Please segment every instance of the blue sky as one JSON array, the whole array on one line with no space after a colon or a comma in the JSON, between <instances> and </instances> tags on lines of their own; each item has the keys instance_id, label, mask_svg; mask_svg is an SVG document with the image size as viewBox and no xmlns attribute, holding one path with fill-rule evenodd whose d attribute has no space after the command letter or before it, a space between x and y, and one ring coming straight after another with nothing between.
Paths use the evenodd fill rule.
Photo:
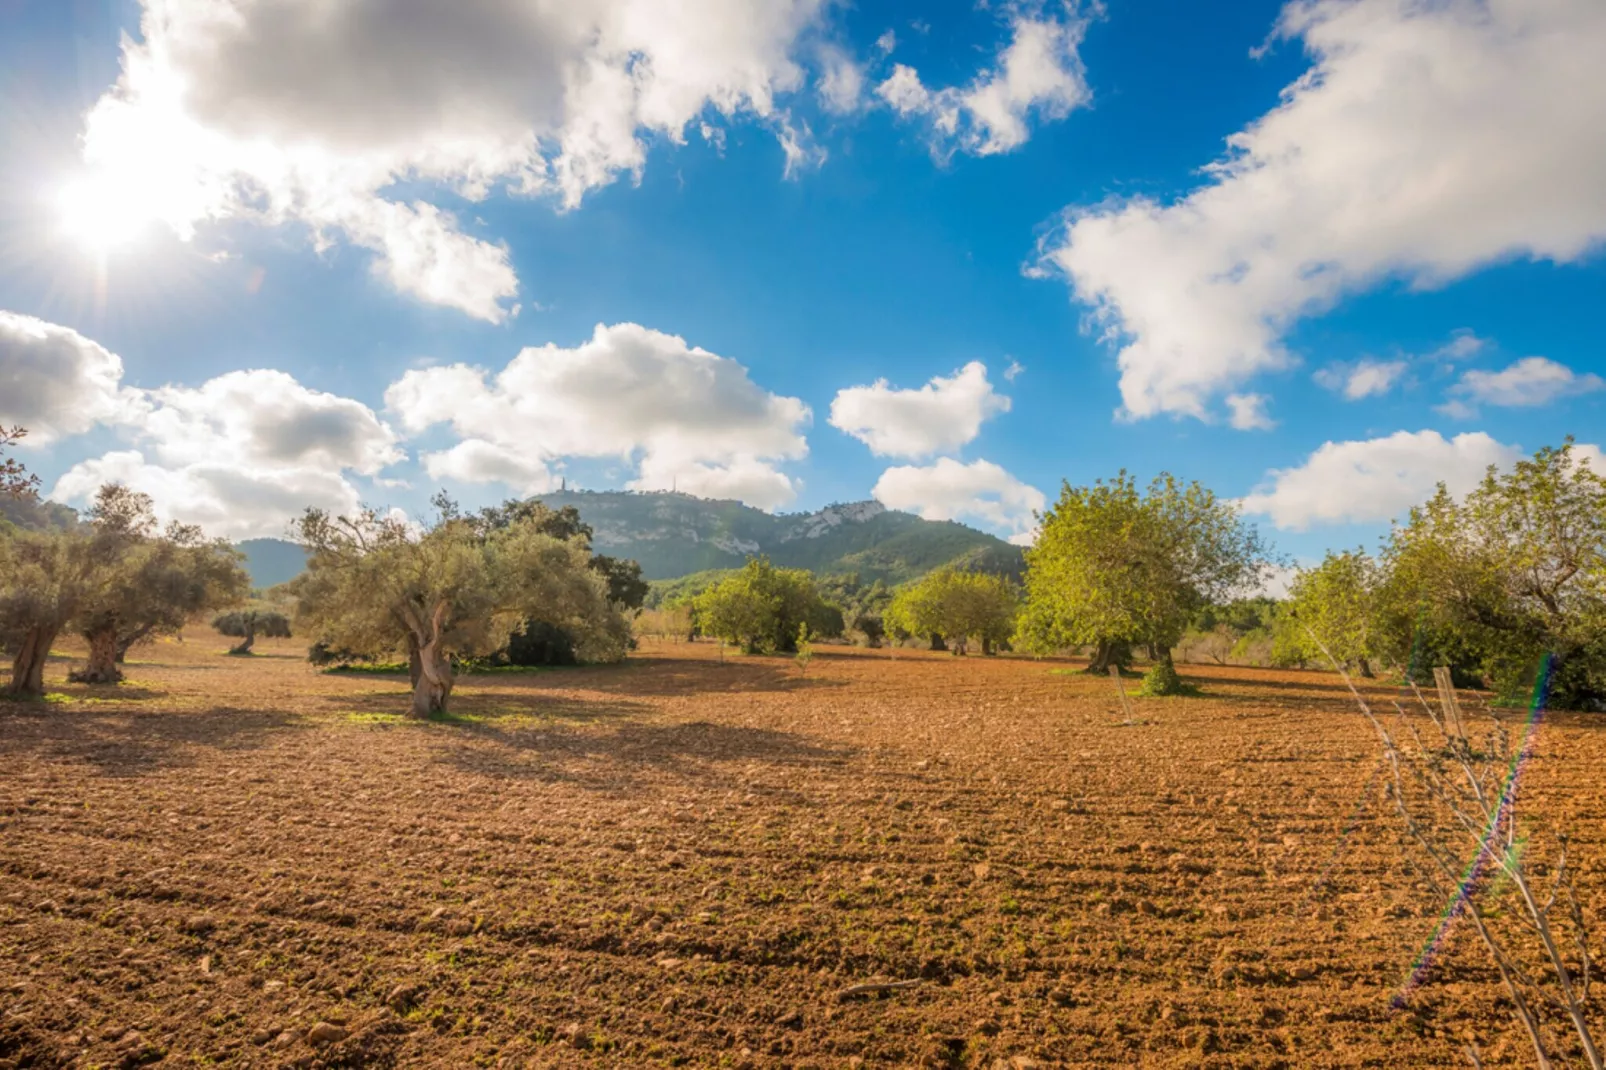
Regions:
<instances>
[{"instance_id":1,"label":"blue sky","mask_svg":"<svg viewBox=\"0 0 1606 1070\"><path fill-rule=\"evenodd\" d=\"M235 537L278 533L299 503L343 508L358 500L420 514L439 485L472 505L551 486L676 486L789 511L869 497L1026 539L1040 496L1126 468L1144 478L1166 469L1244 501L1280 549L1300 559L1371 539L1439 479L1463 488L1485 467L1570 435L1601 442L1606 202L1606 17L1597 0L1253 3L828 4L813 0L688 0L667 27L663 5L607 0L540 23L513 0L477 0L454 15L417 18L371 0L336 27L309 17L311 0L261 0L221 30L198 0L166 0L167 24L142 23L142 5L121 0L3 0L0 20L0 419L36 429L23 458L59 497L80 500L103 478L123 478L155 495L161 509Z\"/></svg>"}]
</instances>

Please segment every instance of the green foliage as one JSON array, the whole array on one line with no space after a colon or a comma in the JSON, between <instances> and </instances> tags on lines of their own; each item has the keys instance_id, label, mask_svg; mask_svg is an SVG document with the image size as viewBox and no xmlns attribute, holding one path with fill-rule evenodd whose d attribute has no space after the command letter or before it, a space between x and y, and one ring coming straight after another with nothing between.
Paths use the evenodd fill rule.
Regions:
<instances>
[{"instance_id":1,"label":"green foliage","mask_svg":"<svg viewBox=\"0 0 1606 1070\"><path fill-rule=\"evenodd\" d=\"M1171 659L1161 659L1154 664L1144 676L1138 692L1140 696L1155 697L1169 696L1189 693L1192 689L1184 684L1177 672Z\"/></svg>"},{"instance_id":2,"label":"green foliage","mask_svg":"<svg viewBox=\"0 0 1606 1070\"><path fill-rule=\"evenodd\" d=\"M940 636L956 653L964 653L970 640L979 641L984 653L991 653L995 645L1006 641L1014 631L1019 605L1019 593L1012 583L1000 576L943 568L899 590L892 599L884 617L888 629L900 636Z\"/></svg>"},{"instance_id":3,"label":"green foliage","mask_svg":"<svg viewBox=\"0 0 1606 1070\"><path fill-rule=\"evenodd\" d=\"M21 427L7 428L0 425L0 498L23 499L36 499L39 483L38 477L27 472L18 460L5 454L28 433Z\"/></svg>"},{"instance_id":4,"label":"green foliage","mask_svg":"<svg viewBox=\"0 0 1606 1070\"><path fill-rule=\"evenodd\" d=\"M775 568L766 557L752 558L742 570L712 585L695 599L694 610L701 633L734 643L747 653L795 652L800 628L822 637L840 636L843 628L842 612L822 599L811 574L805 570Z\"/></svg>"},{"instance_id":5,"label":"green foliage","mask_svg":"<svg viewBox=\"0 0 1606 1070\"><path fill-rule=\"evenodd\" d=\"M415 669L415 713L423 715L443 709L452 684L451 659L489 656L503 649L519 626L532 619L560 627L572 638L578 660L615 660L625 653L629 631L619 610L608 602L608 582L590 567L588 550L580 539L558 539L544 531L545 517L530 510L491 524L444 507L438 524L422 532L369 511L352 518L334 518L310 509L301 522L301 538L309 553L309 569L294 584L302 630L327 647L372 656L406 650Z\"/></svg>"},{"instance_id":6,"label":"green foliage","mask_svg":"<svg viewBox=\"0 0 1606 1070\"><path fill-rule=\"evenodd\" d=\"M1063 484L1060 499L1045 513L1036 544L1027 551L1026 604L1016 633L1021 646L1043 653L1074 647L1144 644L1154 647L1165 660L1195 614L1208 605L1226 601L1255 581L1265 564L1265 550L1255 529L1243 522L1234 504L1222 501L1197 483L1184 485L1169 475L1158 476L1143 493L1124 471L1113 480L1082 488Z\"/></svg>"},{"instance_id":7,"label":"green foliage","mask_svg":"<svg viewBox=\"0 0 1606 1070\"><path fill-rule=\"evenodd\" d=\"M822 595L828 602L841 607L846 628L862 636L869 647L877 647L886 634L884 615L893 598L893 591L880 578L865 584L858 573L827 575L818 582Z\"/></svg>"},{"instance_id":8,"label":"green foliage","mask_svg":"<svg viewBox=\"0 0 1606 1070\"><path fill-rule=\"evenodd\" d=\"M1568 438L1561 448L1546 447L1503 474L1491 469L1479 486L1459 502L1443 487L1391 532L1380 555L1375 627L1377 647L1386 658L1420 677L1439 664L1479 675L1505 697L1526 699L1543 656L1552 656L1551 701L1556 706L1588 709L1606 707L1606 522L1606 482Z\"/></svg>"},{"instance_id":9,"label":"green foliage","mask_svg":"<svg viewBox=\"0 0 1606 1070\"><path fill-rule=\"evenodd\" d=\"M1274 657L1282 664L1324 663L1323 647L1339 663L1370 675L1370 660L1377 656L1374 640L1376 613L1374 604L1379 581L1376 563L1362 551L1329 552L1320 565L1300 571L1290 587L1288 606L1278 617L1275 628Z\"/></svg>"},{"instance_id":10,"label":"green foliage","mask_svg":"<svg viewBox=\"0 0 1606 1070\"><path fill-rule=\"evenodd\" d=\"M217 616L212 622L212 627L222 636L240 638L250 635L272 638L292 638L291 621L285 614L273 611L247 610L237 610Z\"/></svg>"},{"instance_id":11,"label":"green foliage","mask_svg":"<svg viewBox=\"0 0 1606 1070\"><path fill-rule=\"evenodd\" d=\"M794 659L800 668L800 674L805 675L814 655L814 649L808 624L804 622L799 624L798 630L795 642L795 652Z\"/></svg>"}]
</instances>

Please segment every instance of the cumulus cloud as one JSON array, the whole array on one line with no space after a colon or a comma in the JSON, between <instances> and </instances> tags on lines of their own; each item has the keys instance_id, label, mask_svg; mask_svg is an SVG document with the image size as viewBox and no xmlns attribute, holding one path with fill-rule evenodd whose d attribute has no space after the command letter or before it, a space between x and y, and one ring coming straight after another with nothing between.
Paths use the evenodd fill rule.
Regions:
<instances>
[{"instance_id":1,"label":"cumulus cloud","mask_svg":"<svg viewBox=\"0 0 1606 1070\"><path fill-rule=\"evenodd\" d=\"M837 46L824 46L820 52L821 72L818 89L822 105L830 112L837 114L849 114L859 107L864 93L865 79L863 67L847 52Z\"/></svg>"},{"instance_id":2,"label":"cumulus cloud","mask_svg":"<svg viewBox=\"0 0 1606 1070\"><path fill-rule=\"evenodd\" d=\"M943 457L929 466L897 466L886 469L872 490L873 497L889 508L913 513L930 520L967 520L1010 533L1013 541L1029 541L1036 524L1036 515L1047 506L1043 493L1019 480L996 463L980 460L967 464Z\"/></svg>"},{"instance_id":3,"label":"cumulus cloud","mask_svg":"<svg viewBox=\"0 0 1606 1070\"><path fill-rule=\"evenodd\" d=\"M101 484L118 480L152 495L159 516L200 524L214 536L282 535L288 520L310 504L348 512L358 504L358 493L345 473L373 476L404 457L395 433L361 402L306 388L285 372L266 370L234 371L195 387L171 386L148 390L123 385L121 358L70 328L0 311L0 424L20 423L31 431L27 442L51 442L101 426L114 427L140 446L81 461L59 478L50 495L58 501L87 503Z\"/></svg>"},{"instance_id":4,"label":"cumulus cloud","mask_svg":"<svg viewBox=\"0 0 1606 1070\"><path fill-rule=\"evenodd\" d=\"M1367 440L1324 443L1297 467L1271 471L1265 484L1241 500L1245 512L1269 516L1277 528L1301 531L1320 524L1386 521L1401 515L1430 496L1440 481L1458 496L1475 486L1490 465L1506 465L1522 456L1519 447L1504 444L1481 432L1464 433L1449 440L1432 430L1404 432Z\"/></svg>"},{"instance_id":5,"label":"cumulus cloud","mask_svg":"<svg viewBox=\"0 0 1606 1070\"><path fill-rule=\"evenodd\" d=\"M138 407L138 398L121 384L123 366L120 357L70 328L12 312L0 311L0 426L21 425L31 432L24 445L42 446L65 436L83 433L98 424L117 420Z\"/></svg>"},{"instance_id":6,"label":"cumulus cloud","mask_svg":"<svg viewBox=\"0 0 1606 1070\"><path fill-rule=\"evenodd\" d=\"M59 478L49 496L57 501L88 503L102 483L121 482L152 497L158 518L198 524L211 536L238 539L252 537L285 537L290 521L309 506L350 514L361 502L356 488L337 470L307 467L263 468L226 459L176 466L151 463L140 450L115 451L77 464Z\"/></svg>"},{"instance_id":7,"label":"cumulus cloud","mask_svg":"<svg viewBox=\"0 0 1606 1070\"><path fill-rule=\"evenodd\" d=\"M920 457L957 448L975 440L984 421L1010 409L1010 399L994 392L983 363L972 361L949 377L935 377L919 389L895 389L883 378L870 385L839 390L831 406L829 424L867 444L875 454L883 456Z\"/></svg>"},{"instance_id":8,"label":"cumulus cloud","mask_svg":"<svg viewBox=\"0 0 1606 1070\"><path fill-rule=\"evenodd\" d=\"M308 0L142 0L141 36L124 40L121 77L87 115L83 147L89 172L73 191L76 201L164 222L186 237L202 222L232 217L306 224L322 243L340 238L375 252L375 271L403 292L495 323L507 317L518 283L505 246L465 233L453 216L425 200L406 203L382 194L395 183L444 187L472 200L502 186L526 194L548 193L574 208L588 191L643 169L651 137L681 141L688 126L712 116L773 118L777 95L802 89L807 77L793 55L828 7L823 0L596 0L586 3L531 3L526 0L464 0L451 4ZM850 86L846 66L826 70L834 100L845 100Z\"/></svg>"},{"instance_id":9,"label":"cumulus cloud","mask_svg":"<svg viewBox=\"0 0 1606 1070\"><path fill-rule=\"evenodd\" d=\"M901 117L925 119L931 126L934 153L943 158L956 150L983 156L1008 152L1025 143L1030 137L1029 117L1058 120L1092 100L1078 51L1087 23L1067 5L1061 14L1044 16L1018 11L1010 18L1010 39L992 68L982 72L967 86L932 89L924 85L916 68L898 63L876 88L875 93ZM890 52L896 40L888 33L883 51Z\"/></svg>"},{"instance_id":10,"label":"cumulus cloud","mask_svg":"<svg viewBox=\"0 0 1606 1070\"><path fill-rule=\"evenodd\" d=\"M1325 388L1341 394L1347 400L1357 400L1388 393L1408 370L1409 364L1405 360L1381 361L1370 358L1364 358L1352 364L1338 363L1319 370L1314 376L1315 381Z\"/></svg>"},{"instance_id":11,"label":"cumulus cloud","mask_svg":"<svg viewBox=\"0 0 1606 1070\"><path fill-rule=\"evenodd\" d=\"M1232 394L1225 399L1229 410L1229 425L1235 429L1242 430L1268 430L1276 426L1267 410L1269 400L1264 394Z\"/></svg>"},{"instance_id":12,"label":"cumulus cloud","mask_svg":"<svg viewBox=\"0 0 1606 1070\"><path fill-rule=\"evenodd\" d=\"M1549 404L1561 398L1600 390L1606 383L1600 376L1590 373L1579 374L1563 364L1540 356L1531 356L1518 360L1500 371L1468 370L1450 392L1457 397L1448 404L1452 415L1471 415L1475 404L1509 407L1536 407Z\"/></svg>"},{"instance_id":13,"label":"cumulus cloud","mask_svg":"<svg viewBox=\"0 0 1606 1070\"><path fill-rule=\"evenodd\" d=\"M547 464L559 456L616 457L639 463L636 487L680 489L735 497L771 509L795 498L796 486L775 465L807 454L803 430L812 414L799 399L773 395L752 382L742 364L687 344L684 339L630 323L597 326L591 338L573 349L549 345L525 349L495 374L460 364L411 370L387 390L386 403L409 432L448 423L461 441L450 450L423 456L428 471L468 482L504 482L529 491L551 485Z\"/></svg>"},{"instance_id":14,"label":"cumulus cloud","mask_svg":"<svg viewBox=\"0 0 1606 1070\"><path fill-rule=\"evenodd\" d=\"M1122 406L1131 417L1169 413L1205 416L1214 400L1257 375L1292 363L1282 338L1293 323L1395 276L1420 287L1439 286L1499 260L1520 257L1567 262L1584 257L1606 234L1606 80L1599 77L1599 57L1606 52L1606 6L1595 0L1297 0L1284 8L1275 33L1302 42L1314 62L1271 111L1229 139L1230 154L1210 168L1207 184L1172 204L1136 197L1067 212L1063 228L1043 243L1043 265L1061 272L1119 349Z\"/></svg>"}]
</instances>

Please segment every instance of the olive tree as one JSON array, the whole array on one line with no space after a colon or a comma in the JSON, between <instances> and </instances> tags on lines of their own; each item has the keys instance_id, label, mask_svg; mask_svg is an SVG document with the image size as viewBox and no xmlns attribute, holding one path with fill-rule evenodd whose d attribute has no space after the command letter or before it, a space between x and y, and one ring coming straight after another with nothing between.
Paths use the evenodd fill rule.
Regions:
<instances>
[{"instance_id":1,"label":"olive tree","mask_svg":"<svg viewBox=\"0 0 1606 1070\"><path fill-rule=\"evenodd\" d=\"M0 540L0 646L14 653L9 693L21 697L41 697L44 693L44 669L52 644L79 612L95 569L88 536L78 532L19 532Z\"/></svg>"},{"instance_id":2,"label":"olive tree","mask_svg":"<svg viewBox=\"0 0 1606 1070\"><path fill-rule=\"evenodd\" d=\"M1017 635L1027 648L1045 651L1083 645L1095 648L1092 669L1103 672L1123 644L1144 644L1152 650L1156 663L1146 687L1161 694L1178 688L1171 652L1195 613L1207 604L1223 602L1253 586L1263 573L1267 554L1256 530L1242 520L1237 505L1222 500L1196 482L1186 484L1164 473L1141 492L1124 470L1113 480L1082 488L1063 484L1060 498L1043 516L1037 543L1027 550L1026 603Z\"/></svg>"},{"instance_id":3,"label":"olive tree","mask_svg":"<svg viewBox=\"0 0 1606 1070\"><path fill-rule=\"evenodd\" d=\"M213 620L212 627L223 636L242 640L228 651L230 655L243 656L251 653L255 640L259 635L270 638L290 638L292 634L290 620L285 614L269 610L248 609L234 611L220 615Z\"/></svg>"},{"instance_id":4,"label":"olive tree","mask_svg":"<svg viewBox=\"0 0 1606 1070\"><path fill-rule=\"evenodd\" d=\"M19 461L5 454L28 433L21 426L8 428L0 425L0 498L34 498L37 494L39 483L38 477L28 473Z\"/></svg>"},{"instance_id":5,"label":"olive tree","mask_svg":"<svg viewBox=\"0 0 1606 1070\"><path fill-rule=\"evenodd\" d=\"M155 635L175 633L197 615L242 601L251 584L240 554L223 541L206 541L198 527L173 523L160 530L150 497L115 482L101 487L89 512L91 534L89 552L93 562L73 624L90 647L86 666L70 676L76 683L115 684L124 678L118 665L130 647Z\"/></svg>"},{"instance_id":6,"label":"olive tree","mask_svg":"<svg viewBox=\"0 0 1606 1070\"><path fill-rule=\"evenodd\" d=\"M623 656L629 633L621 614L608 601L606 580L590 568L588 550L580 541L554 538L529 519L515 519L502 526L484 527L447 509L433 527L420 531L368 509L355 517L335 517L314 508L299 523L299 539L309 555L307 572L295 582L299 628L323 644L364 653L407 650L413 687L413 712L420 717L445 711L455 681L452 658L490 655L504 647L522 621L535 618L564 627L574 639L581 660L616 660Z\"/></svg>"}]
</instances>

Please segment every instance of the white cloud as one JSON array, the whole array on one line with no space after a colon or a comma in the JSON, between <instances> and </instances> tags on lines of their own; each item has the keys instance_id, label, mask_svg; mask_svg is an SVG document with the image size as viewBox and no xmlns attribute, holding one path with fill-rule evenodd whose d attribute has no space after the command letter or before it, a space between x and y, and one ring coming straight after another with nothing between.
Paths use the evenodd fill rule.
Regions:
<instances>
[{"instance_id":1,"label":"white cloud","mask_svg":"<svg viewBox=\"0 0 1606 1070\"><path fill-rule=\"evenodd\" d=\"M1238 430L1269 430L1277 425L1267 412L1268 398L1262 394L1231 394L1225 399L1229 409L1229 425Z\"/></svg>"},{"instance_id":2,"label":"white cloud","mask_svg":"<svg viewBox=\"0 0 1606 1070\"><path fill-rule=\"evenodd\" d=\"M558 456L616 457L640 463L639 486L715 489L770 509L796 496L791 480L773 468L774 462L802 458L808 451L802 432L812 414L799 399L774 395L754 384L741 363L686 344L683 339L630 323L597 326L591 338L573 349L554 345L526 348L496 374L462 364L411 370L387 390L386 403L410 432L448 422L462 441L446 452L424 455L427 470L467 482L506 482L522 489L544 489L546 465Z\"/></svg>"},{"instance_id":3,"label":"white cloud","mask_svg":"<svg viewBox=\"0 0 1606 1070\"><path fill-rule=\"evenodd\" d=\"M827 111L837 114L849 114L859 107L864 91L864 72L862 67L850 54L835 46L826 46L821 49L820 60L822 72L819 80L818 91L823 105Z\"/></svg>"},{"instance_id":4,"label":"white cloud","mask_svg":"<svg viewBox=\"0 0 1606 1070\"><path fill-rule=\"evenodd\" d=\"M1010 362L1003 373L1003 378L1009 382L1013 382L1019 375L1025 371L1025 366L1018 362L1018 360L1011 358Z\"/></svg>"},{"instance_id":5,"label":"white cloud","mask_svg":"<svg viewBox=\"0 0 1606 1070\"><path fill-rule=\"evenodd\" d=\"M890 509L908 511L930 520L969 520L1028 539L1036 524L1035 515L1047 506L1043 493L1017 479L999 465L981 459L967 464L943 457L929 466L895 466L884 471L872 491L872 496Z\"/></svg>"},{"instance_id":6,"label":"white cloud","mask_svg":"<svg viewBox=\"0 0 1606 1070\"><path fill-rule=\"evenodd\" d=\"M1121 393L1125 413L1139 418L1166 412L1204 417L1212 400L1263 372L1290 364L1282 337L1294 322L1395 276L1421 287L1441 285L1498 260L1521 257L1568 262L1587 255L1606 232L1606 80L1598 72L1606 46L1606 6L1595 0L1300 0L1284 7L1276 32L1285 39L1299 38L1314 59L1312 69L1285 90L1281 104L1229 140L1230 154L1211 168L1208 184L1169 206L1140 196L1067 213L1063 230L1043 243L1044 262L1062 272L1120 349Z\"/></svg>"},{"instance_id":7,"label":"white cloud","mask_svg":"<svg viewBox=\"0 0 1606 1070\"><path fill-rule=\"evenodd\" d=\"M226 373L194 388L171 386L145 392L150 408L138 425L140 437L153 443L158 457L166 464L188 465L226 458L241 465L268 468L350 469L369 476L404 458L394 431L361 402L305 387L289 374L277 370L258 369Z\"/></svg>"},{"instance_id":8,"label":"white cloud","mask_svg":"<svg viewBox=\"0 0 1606 1070\"><path fill-rule=\"evenodd\" d=\"M123 367L120 357L70 328L15 313L0 311L0 426L21 425L30 431L24 445L43 446L60 438L85 432L95 425L121 418L138 401L121 383Z\"/></svg>"},{"instance_id":9,"label":"white cloud","mask_svg":"<svg viewBox=\"0 0 1606 1070\"><path fill-rule=\"evenodd\" d=\"M761 509L772 511L792 502L797 496L797 485L771 463L749 456L737 456L727 464L689 463L668 463L663 459L649 455L642 463L640 476L627 485L633 490L676 490L703 498L736 500Z\"/></svg>"},{"instance_id":10,"label":"white cloud","mask_svg":"<svg viewBox=\"0 0 1606 1070\"><path fill-rule=\"evenodd\" d=\"M897 40L896 35L893 29L886 30L877 38L875 43L876 49L884 55L889 54L896 48Z\"/></svg>"},{"instance_id":11,"label":"white cloud","mask_svg":"<svg viewBox=\"0 0 1606 1070\"><path fill-rule=\"evenodd\" d=\"M935 377L919 389L895 389L883 378L870 385L840 389L832 403L829 424L867 444L877 456L919 457L959 448L976 438L984 421L1010 409L1010 399L994 392L984 364L972 361L949 377Z\"/></svg>"},{"instance_id":12,"label":"white cloud","mask_svg":"<svg viewBox=\"0 0 1606 1070\"><path fill-rule=\"evenodd\" d=\"M359 508L359 492L336 470L308 467L267 469L226 458L177 467L150 463L140 450L116 451L77 464L59 478L49 496L56 501L87 504L102 484L116 481L152 496L158 518L198 524L211 536L238 539L252 537L286 537L290 521L310 505L346 515Z\"/></svg>"},{"instance_id":13,"label":"white cloud","mask_svg":"<svg viewBox=\"0 0 1606 1070\"><path fill-rule=\"evenodd\" d=\"M1368 440L1324 443L1298 467L1269 471L1267 483L1241 500L1245 512L1269 516L1278 528L1303 531L1315 524L1374 522L1390 520L1430 497L1438 483L1443 482L1452 493L1463 494L1477 484L1490 465L1506 465L1522 456L1519 447L1502 444L1483 432L1464 433L1448 440L1435 431L1403 432Z\"/></svg>"},{"instance_id":14,"label":"white cloud","mask_svg":"<svg viewBox=\"0 0 1606 1070\"><path fill-rule=\"evenodd\" d=\"M1010 152L1030 139L1028 119L1033 114L1044 120L1058 120L1092 100L1078 51L1087 23L1068 7L1061 16L1036 17L1018 11L1010 19L1010 42L999 53L995 67L978 75L967 87L932 90L924 85L916 68L896 63L891 74L876 87L876 93L902 117L924 117L932 126L934 153L945 157L956 149L979 156ZM883 34L889 52L895 42Z\"/></svg>"},{"instance_id":15,"label":"white cloud","mask_svg":"<svg viewBox=\"0 0 1606 1070\"><path fill-rule=\"evenodd\" d=\"M502 186L521 193L549 193L574 208L588 191L643 169L651 137L681 141L688 126L710 117L775 116L777 95L801 90L806 76L793 55L828 7L823 0L596 0L586 3L471 0L450 4L309 0L142 0L141 37L124 39L121 77L88 114L83 143L88 173L71 187L80 213L162 221L186 238L202 223L231 217L306 224L322 243L339 237L377 253L375 271L405 293L494 323L507 317L518 283L505 247L465 233L450 214L427 202L400 203L381 194L396 182L444 187L475 200ZM846 91L838 68L835 92Z\"/></svg>"},{"instance_id":16,"label":"white cloud","mask_svg":"<svg viewBox=\"0 0 1606 1070\"><path fill-rule=\"evenodd\" d=\"M1370 358L1364 358L1352 364L1334 364L1318 371L1314 377L1319 385L1342 394L1348 400L1354 401L1389 392L1408 370L1409 364L1405 360L1381 361Z\"/></svg>"},{"instance_id":17,"label":"white cloud","mask_svg":"<svg viewBox=\"0 0 1606 1070\"><path fill-rule=\"evenodd\" d=\"M0 423L19 422L30 429L29 441L48 442L102 425L116 428L140 446L81 461L59 478L50 495L61 502L88 503L102 482L121 481L152 495L159 516L199 524L216 536L282 535L289 520L311 504L349 513L359 502L358 492L345 476L348 471L377 477L381 469L404 458L395 433L361 402L306 388L285 372L267 370L233 371L195 387L169 386L147 391L123 385L121 359L68 327L0 312Z\"/></svg>"},{"instance_id":18,"label":"white cloud","mask_svg":"<svg viewBox=\"0 0 1606 1070\"><path fill-rule=\"evenodd\" d=\"M1468 370L1451 392L1468 400L1464 403L1453 399L1448 405L1452 415L1462 416L1471 415L1470 405L1476 403L1507 407L1534 407L1546 405L1561 398L1596 391L1606 385L1606 380L1592 373L1579 374L1566 366L1543 357L1531 356L1517 361L1500 371Z\"/></svg>"}]
</instances>

